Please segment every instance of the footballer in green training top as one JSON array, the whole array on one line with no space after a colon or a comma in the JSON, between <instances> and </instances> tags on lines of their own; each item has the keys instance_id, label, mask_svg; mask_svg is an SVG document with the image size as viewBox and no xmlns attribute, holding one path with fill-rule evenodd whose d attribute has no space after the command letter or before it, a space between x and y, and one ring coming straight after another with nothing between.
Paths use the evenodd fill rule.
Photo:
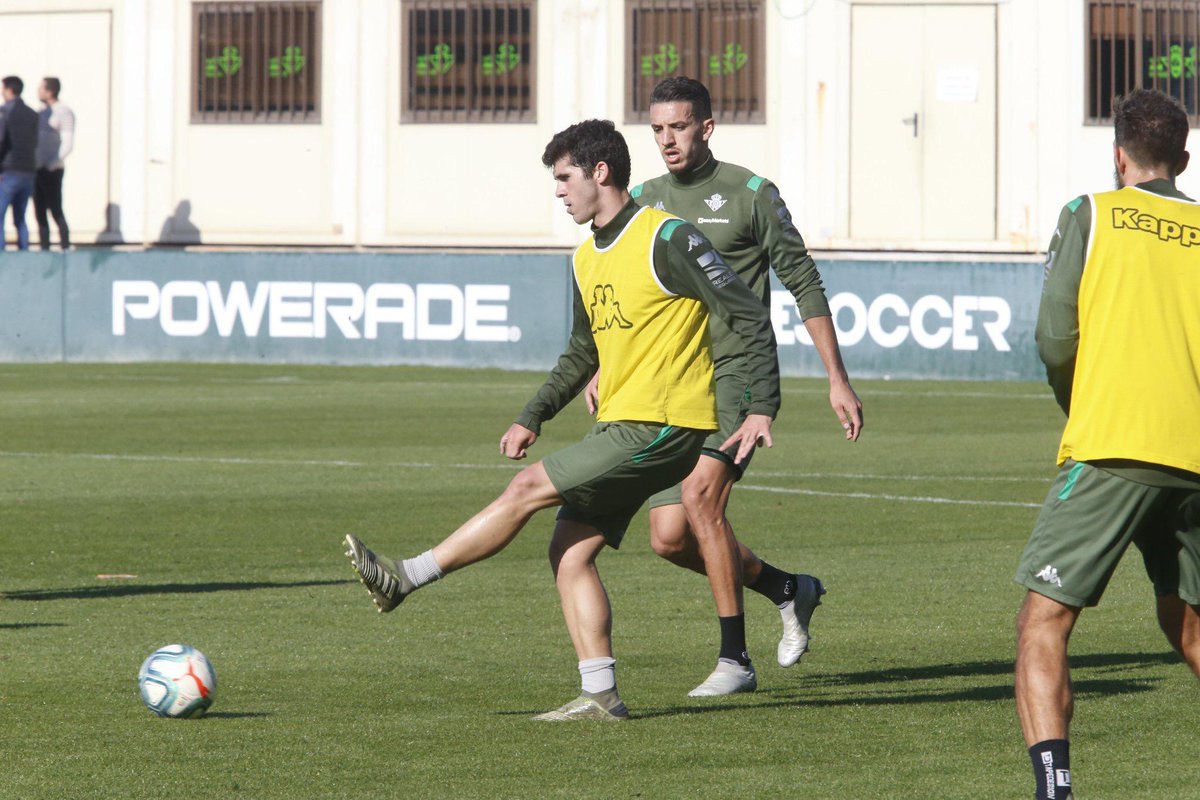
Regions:
<instances>
[{"instance_id":1,"label":"footballer in green training top","mask_svg":"<svg viewBox=\"0 0 1200 800\"><path fill-rule=\"evenodd\" d=\"M678 76L658 83L650 97L650 123L668 173L633 188L630 194L640 205L669 212L693 223L764 305L769 304L771 269L795 298L801 317L830 379L830 401L850 441L857 441L863 425L861 404L851 386L843 364L820 275L775 184L745 168L715 159L708 144L715 128L709 91L699 81ZM692 474L681 484L650 498L651 543L658 555L709 577L719 619L721 643L715 671L690 693L694 696L721 695L755 690L758 682L746 648L742 592L743 584L777 604L783 620L783 634L776 651L780 666L793 666L808 649L810 619L825 590L821 581L811 575L786 572L763 561L736 539L724 512L733 483L740 478L750 459L738 463L721 447L757 399L750 388L743 344L720 320L710 318L721 429L707 439L703 455Z\"/></svg>"}]
</instances>

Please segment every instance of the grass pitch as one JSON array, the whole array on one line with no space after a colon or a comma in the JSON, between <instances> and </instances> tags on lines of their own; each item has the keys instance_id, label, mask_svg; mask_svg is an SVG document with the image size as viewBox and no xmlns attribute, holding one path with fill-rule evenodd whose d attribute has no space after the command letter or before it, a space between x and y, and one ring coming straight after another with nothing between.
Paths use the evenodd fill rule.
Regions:
<instances>
[{"instance_id":1,"label":"grass pitch","mask_svg":"<svg viewBox=\"0 0 1200 800\"><path fill-rule=\"evenodd\" d=\"M790 671L773 663L779 615L763 598L747 592L748 640L762 687L753 695L698 701L685 695L714 665L718 630L706 582L653 556L641 514L620 550L599 560L614 606L619 685L635 719L618 726L539 724L527 718L574 697L579 681L544 554L554 514L545 511L499 556L424 590L391 615L378 616L341 555L340 536L352 530L385 554L410 556L430 546L494 497L517 468L497 455L498 439L543 377L535 374L447 370L157 365L0 366L0 754L0 798L155 798L174 793L213 798L470 797L622 797L993 798L1030 796L1032 783L1012 704L1013 618L1022 592L1009 581L1050 479L1062 416L1042 385L859 382L868 422L860 444L845 444L819 381L787 380L774 450L761 451L730 506L735 529L760 555L779 566L818 574L830 591L813 621L814 649ZM1199 797L1192 766L1197 714L1195 681L1156 631L1151 590L1133 552L1119 570L1100 608L1085 613L1072 645L1077 708L1072 745L1078 798ZM207 719L180 722L151 717L135 694L136 669L156 646L190 642L211 657L219 677L217 701ZM578 439L590 424L579 406L548 425L534 457Z\"/></svg>"}]
</instances>

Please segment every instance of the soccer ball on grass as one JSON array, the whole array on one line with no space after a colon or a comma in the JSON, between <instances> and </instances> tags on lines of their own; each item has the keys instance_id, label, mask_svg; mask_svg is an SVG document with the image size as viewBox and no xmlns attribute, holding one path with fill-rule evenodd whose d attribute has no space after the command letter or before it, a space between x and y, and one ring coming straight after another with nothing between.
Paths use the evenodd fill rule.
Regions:
<instances>
[{"instance_id":1,"label":"soccer ball on grass","mask_svg":"<svg viewBox=\"0 0 1200 800\"><path fill-rule=\"evenodd\" d=\"M158 716L188 718L203 715L215 700L216 676L208 657L190 645L173 644L158 649L144 661L138 675L138 685L141 698L146 707Z\"/></svg>"}]
</instances>

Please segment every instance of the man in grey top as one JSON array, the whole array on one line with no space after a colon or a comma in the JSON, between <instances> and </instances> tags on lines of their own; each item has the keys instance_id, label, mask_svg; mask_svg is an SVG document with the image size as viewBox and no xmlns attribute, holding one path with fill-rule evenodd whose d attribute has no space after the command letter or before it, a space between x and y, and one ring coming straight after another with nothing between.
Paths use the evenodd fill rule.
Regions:
<instances>
[{"instance_id":1,"label":"man in grey top","mask_svg":"<svg viewBox=\"0 0 1200 800\"><path fill-rule=\"evenodd\" d=\"M38 116L37 170L33 198L41 249L50 250L50 235L48 215L52 216L59 231L60 245L64 251L70 248L69 228L62 208L62 189L64 174L64 160L73 148L75 118L71 109L59 101L61 82L56 77L45 77L39 86L38 94L43 107Z\"/></svg>"},{"instance_id":2,"label":"man in grey top","mask_svg":"<svg viewBox=\"0 0 1200 800\"><path fill-rule=\"evenodd\" d=\"M0 190L0 233L3 229L3 219L9 207L13 208L14 223L17 229L19 250L29 250L28 228L25 220L26 208L33 190L36 165L35 157L38 129L38 116L20 98L25 83L16 75L2 78L0 94L5 103L0 107ZM0 235L0 250L4 244L4 237Z\"/></svg>"}]
</instances>

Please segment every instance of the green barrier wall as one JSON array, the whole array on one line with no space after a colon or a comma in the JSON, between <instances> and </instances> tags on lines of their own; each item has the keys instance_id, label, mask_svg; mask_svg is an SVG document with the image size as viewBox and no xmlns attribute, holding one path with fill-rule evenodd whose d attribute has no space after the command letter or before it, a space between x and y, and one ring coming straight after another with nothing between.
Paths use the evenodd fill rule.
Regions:
<instances>
[{"instance_id":1,"label":"green barrier wall","mask_svg":"<svg viewBox=\"0 0 1200 800\"><path fill-rule=\"evenodd\" d=\"M515 369L548 369L562 350L570 326L570 258L554 254L390 254L224 253L75 251L67 254L7 253L0 255L0 360L8 362L107 362L162 361L356 364L418 364ZM822 271L846 361L853 377L1039 380L1043 376L1032 337L1042 277L1039 264L823 260ZM784 375L823 375L823 370L788 293L776 284L772 293L772 314Z\"/></svg>"}]
</instances>

